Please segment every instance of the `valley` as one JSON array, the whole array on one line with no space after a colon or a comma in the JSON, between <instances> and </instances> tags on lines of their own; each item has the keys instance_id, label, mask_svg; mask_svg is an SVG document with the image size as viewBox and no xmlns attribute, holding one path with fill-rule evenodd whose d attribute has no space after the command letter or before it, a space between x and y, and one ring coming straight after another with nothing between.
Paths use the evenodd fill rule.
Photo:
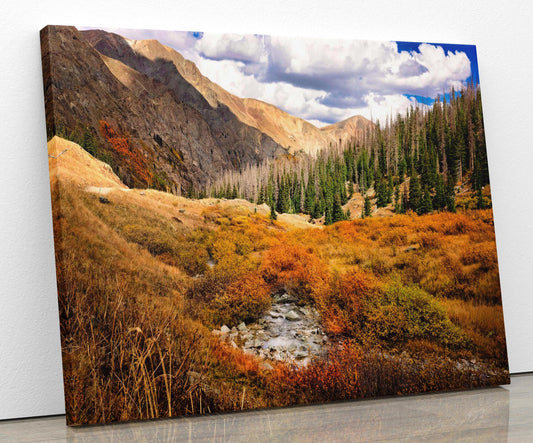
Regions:
<instances>
[{"instance_id":1,"label":"valley","mask_svg":"<svg viewBox=\"0 0 533 443\"><path fill-rule=\"evenodd\" d=\"M67 379L68 421L87 423L222 411L414 392L415 380L422 379L428 390L480 386L505 382L507 373L503 365L506 356L491 210L481 210L420 216L413 214L345 221L326 226L309 223L307 218L294 214L281 214L271 221L268 205L255 205L245 200L191 199L155 190L126 188L107 166L70 141L54 137L49 144L59 294L62 319L63 356ZM97 413L92 405L96 396L106 408Z\"/></svg>"},{"instance_id":2,"label":"valley","mask_svg":"<svg viewBox=\"0 0 533 443\"><path fill-rule=\"evenodd\" d=\"M154 40L133 40L107 31L48 26L41 32L49 161L67 419L69 424L86 424L231 411L434 391L463 389L507 383L509 378L490 187L479 86L469 82L434 98L431 106L411 106L404 114L373 122L357 114L320 128L265 101L235 96L202 74L196 65L177 51Z\"/></svg>"}]
</instances>

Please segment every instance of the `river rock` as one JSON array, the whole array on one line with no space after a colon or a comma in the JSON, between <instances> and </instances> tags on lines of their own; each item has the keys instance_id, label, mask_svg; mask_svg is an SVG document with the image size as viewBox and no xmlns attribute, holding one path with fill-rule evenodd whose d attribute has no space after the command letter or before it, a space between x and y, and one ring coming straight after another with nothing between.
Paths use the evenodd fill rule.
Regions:
<instances>
[{"instance_id":1,"label":"river rock","mask_svg":"<svg viewBox=\"0 0 533 443\"><path fill-rule=\"evenodd\" d=\"M280 303L291 303L296 301L296 299L291 296L287 293L284 293L280 295L276 295L274 298L274 301Z\"/></svg>"},{"instance_id":2,"label":"river rock","mask_svg":"<svg viewBox=\"0 0 533 443\"><path fill-rule=\"evenodd\" d=\"M302 314L306 316L310 316L311 314L311 312L309 308L304 306L302 307L299 308L299 309Z\"/></svg>"},{"instance_id":3,"label":"river rock","mask_svg":"<svg viewBox=\"0 0 533 443\"><path fill-rule=\"evenodd\" d=\"M285 314L285 318L291 321L296 321L301 320L301 317L294 311L296 310L292 310Z\"/></svg>"},{"instance_id":4,"label":"river rock","mask_svg":"<svg viewBox=\"0 0 533 443\"><path fill-rule=\"evenodd\" d=\"M253 355L266 361L262 362L268 364L268 360L275 361L289 362L301 366L306 366L312 358L324 355L327 338L320 325L320 316L316 309L310 306L298 306L298 300L286 293L274 295L271 309L255 322L247 325L243 322L232 328L228 338L228 330L225 324L216 334L223 340L227 340L231 346L240 346L246 354Z\"/></svg>"},{"instance_id":5,"label":"river rock","mask_svg":"<svg viewBox=\"0 0 533 443\"><path fill-rule=\"evenodd\" d=\"M294 357L297 359L302 359L308 357L309 354L307 350L299 350L294 353Z\"/></svg>"}]
</instances>

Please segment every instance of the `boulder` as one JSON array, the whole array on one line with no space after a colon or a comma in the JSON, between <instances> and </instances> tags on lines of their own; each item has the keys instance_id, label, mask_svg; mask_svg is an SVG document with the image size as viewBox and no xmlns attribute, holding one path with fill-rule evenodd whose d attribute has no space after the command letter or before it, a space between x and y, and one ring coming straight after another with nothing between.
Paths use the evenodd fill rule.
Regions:
<instances>
[{"instance_id":1,"label":"boulder","mask_svg":"<svg viewBox=\"0 0 533 443\"><path fill-rule=\"evenodd\" d=\"M222 334L226 334L230 332L230 328L228 326L224 325L220 328L220 330Z\"/></svg>"},{"instance_id":2,"label":"boulder","mask_svg":"<svg viewBox=\"0 0 533 443\"><path fill-rule=\"evenodd\" d=\"M301 318L294 310L290 310L285 316L286 319L292 321L296 321L301 320Z\"/></svg>"},{"instance_id":3,"label":"boulder","mask_svg":"<svg viewBox=\"0 0 533 443\"><path fill-rule=\"evenodd\" d=\"M311 315L311 313L310 309L304 306L303 306L299 308L300 312L304 315L307 316Z\"/></svg>"},{"instance_id":4,"label":"boulder","mask_svg":"<svg viewBox=\"0 0 533 443\"><path fill-rule=\"evenodd\" d=\"M297 359L302 359L308 357L308 352L306 351L298 351L294 353L294 357Z\"/></svg>"},{"instance_id":5,"label":"boulder","mask_svg":"<svg viewBox=\"0 0 533 443\"><path fill-rule=\"evenodd\" d=\"M243 322L241 322L237 327L238 330L242 332L242 331L246 331L247 329L246 324Z\"/></svg>"}]
</instances>

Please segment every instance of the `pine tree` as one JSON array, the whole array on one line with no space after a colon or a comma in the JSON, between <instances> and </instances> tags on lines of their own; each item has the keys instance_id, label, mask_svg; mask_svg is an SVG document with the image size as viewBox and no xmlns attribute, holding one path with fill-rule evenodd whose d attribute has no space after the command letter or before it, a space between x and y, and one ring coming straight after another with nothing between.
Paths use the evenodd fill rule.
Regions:
<instances>
[{"instance_id":1,"label":"pine tree","mask_svg":"<svg viewBox=\"0 0 533 443\"><path fill-rule=\"evenodd\" d=\"M333 222L333 218L332 207L330 206L326 206L325 213L325 222L324 220L325 225L331 225Z\"/></svg>"},{"instance_id":2,"label":"pine tree","mask_svg":"<svg viewBox=\"0 0 533 443\"><path fill-rule=\"evenodd\" d=\"M345 214L342 207L341 202L340 196L336 194L334 201L332 211L332 222L334 223L340 221L345 220Z\"/></svg>"},{"instance_id":3,"label":"pine tree","mask_svg":"<svg viewBox=\"0 0 533 443\"><path fill-rule=\"evenodd\" d=\"M259 205L263 204L265 201L265 191L264 187L260 185L259 187L258 194L257 202L255 202Z\"/></svg>"},{"instance_id":4,"label":"pine tree","mask_svg":"<svg viewBox=\"0 0 533 443\"><path fill-rule=\"evenodd\" d=\"M378 179L376 185L377 207L383 207L387 205L387 195L386 182L382 179Z\"/></svg>"},{"instance_id":5,"label":"pine tree","mask_svg":"<svg viewBox=\"0 0 533 443\"><path fill-rule=\"evenodd\" d=\"M435 195L433 199L433 208L437 210L441 210L445 208L446 206L446 194L444 184L444 180L443 182L442 176L439 176L437 182L436 190Z\"/></svg>"},{"instance_id":6,"label":"pine tree","mask_svg":"<svg viewBox=\"0 0 533 443\"><path fill-rule=\"evenodd\" d=\"M277 220L277 215L275 209L273 205L271 205L270 208L270 220L272 221Z\"/></svg>"},{"instance_id":7,"label":"pine tree","mask_svg":"<svg viewBox=\"0 0 533 443\"><path fill-rule=\"evenodd\" d=\"M451 212L456 212L455 199L454 181L449 180L446 187L446 209Z\"/></svg>"},{"instance_id":8,"label":"pine tree","mask_svg":"<svg viewBox=\"0 0 533 443\"><path fill-rule=\"evenodd\" d=\"M318 218L322 217L322 216L324 212L321 205L320 200L315 200L315 202L313 206L313 210L311 214L314 219L318 219Z\"/></svg>"},{"instance_id":9,"label":"pine tree","mask_svg":"<svg viewBox=\"0 0 533 443\"><path fill-rule=\"evenodd\" d=\"M402 156L398 168L398 174L401 182L403 179L405 175L407 172L407 165L406 160L404 156Z\"/></svg>"},{"instance_id":10,"label":"pine tree","mask_svg":"<svg viewBox=\"0 0 533 443\"><path fill-rule=\"evenodd\" d=\"M477 192L477 209L485 209L486 205L483 197L482 188L480 187Z\"/></svg>"},{"instance_id":11,"label":"pine tree","mask_svg":"<svg viewBox=\"0 0 533 443\"><path fill-rule=\"evenodd\" d=\"M409 209L414 210L412 211L418 212L421 202L422 198L420 182L417 175L411 176L409 187Z\"/></svg>"},{"instance_id":12,"label":"pine tree","mask_svg":"<svg viewBox=\"0 0 533 443\"><path fill-rule=\"evenodd\" d=\"M370 198L367 196L365 196L364 200L364 204L363 209L362 218L369 217L371 217L372 213L372 206Z\"/></svg>"},{"instance_id":13,"label":"pine tree","mask_svg":"<svg viewBox=\"0 0 533 443\"><path fill-rule=\"evenodd\" d=\"M420 205L417 211L418 214L425 214L430 212L433 210L432 205L432 201L428 185L425 185L424 190L423 197L421 201Z\"/></svg>"},{"instance_id":14,"label":"pine tree","mask_svg":"<svg viewBox=\"0 0 533 443\"><path fill-rule=\"evenodd\" d=\"M353 195L355 191L354 186L354 182L350 179L348 183L348 198L351 198Z\"/></svg>"}]
</instances>

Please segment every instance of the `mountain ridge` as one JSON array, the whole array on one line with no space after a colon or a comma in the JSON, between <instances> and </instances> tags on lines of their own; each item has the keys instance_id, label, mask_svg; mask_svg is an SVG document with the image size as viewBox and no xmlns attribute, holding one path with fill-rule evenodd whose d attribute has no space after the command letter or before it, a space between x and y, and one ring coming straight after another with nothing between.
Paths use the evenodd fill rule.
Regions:
<instances>
[{"instance_id":1,"label":"mountain ridge","mask_svg":"<svg viewBox=\"0 0 533 443\"><path fill-rule=\"evenodd\" d=\"M47 26L41 33L46 114L49 136L64 135L84 142L84 149L90 143L99 158L109 162L125 184L131 187L153 187L180 193L199 185L204 186L224 171L230 169L239 169L250 164L255 164L288 152L269 137L256 129L241 122L225 107L213 109L201 95L174 70L172 74L173 82L170 86L139 71L128 68L118 60L112 61L93 47L75 27ZM139 59L145 70L161 68L146 59Z\"/></svg>"},{"instance_id":2,"label":"mountain ridge","mask_svg":"<svg viewBox=\"0 0 533 443\"><path fill-rule=\"evenodd\" d=\"M155 40L133 40L110 32L99 30L89 30L81 32L93 46L104 55L121 60L127 64L132 63L132 53L154 60L159 58L172 63L183 78L193 86L205 99L213 107L224 105L242 122L257 129L266 134L279 144L293 153L302 151L314 156L322 149L347 141L358 140L364 137L366 130L373 127L373 123L361 116L353 116L346 120L355 119L359 125L340 126L336 123L322 128L318 128L308 121L292 115L273 105L258 99L237 97L203 75L195 63L187 59L176 50Z\"/></svg>"}]
</instances>

